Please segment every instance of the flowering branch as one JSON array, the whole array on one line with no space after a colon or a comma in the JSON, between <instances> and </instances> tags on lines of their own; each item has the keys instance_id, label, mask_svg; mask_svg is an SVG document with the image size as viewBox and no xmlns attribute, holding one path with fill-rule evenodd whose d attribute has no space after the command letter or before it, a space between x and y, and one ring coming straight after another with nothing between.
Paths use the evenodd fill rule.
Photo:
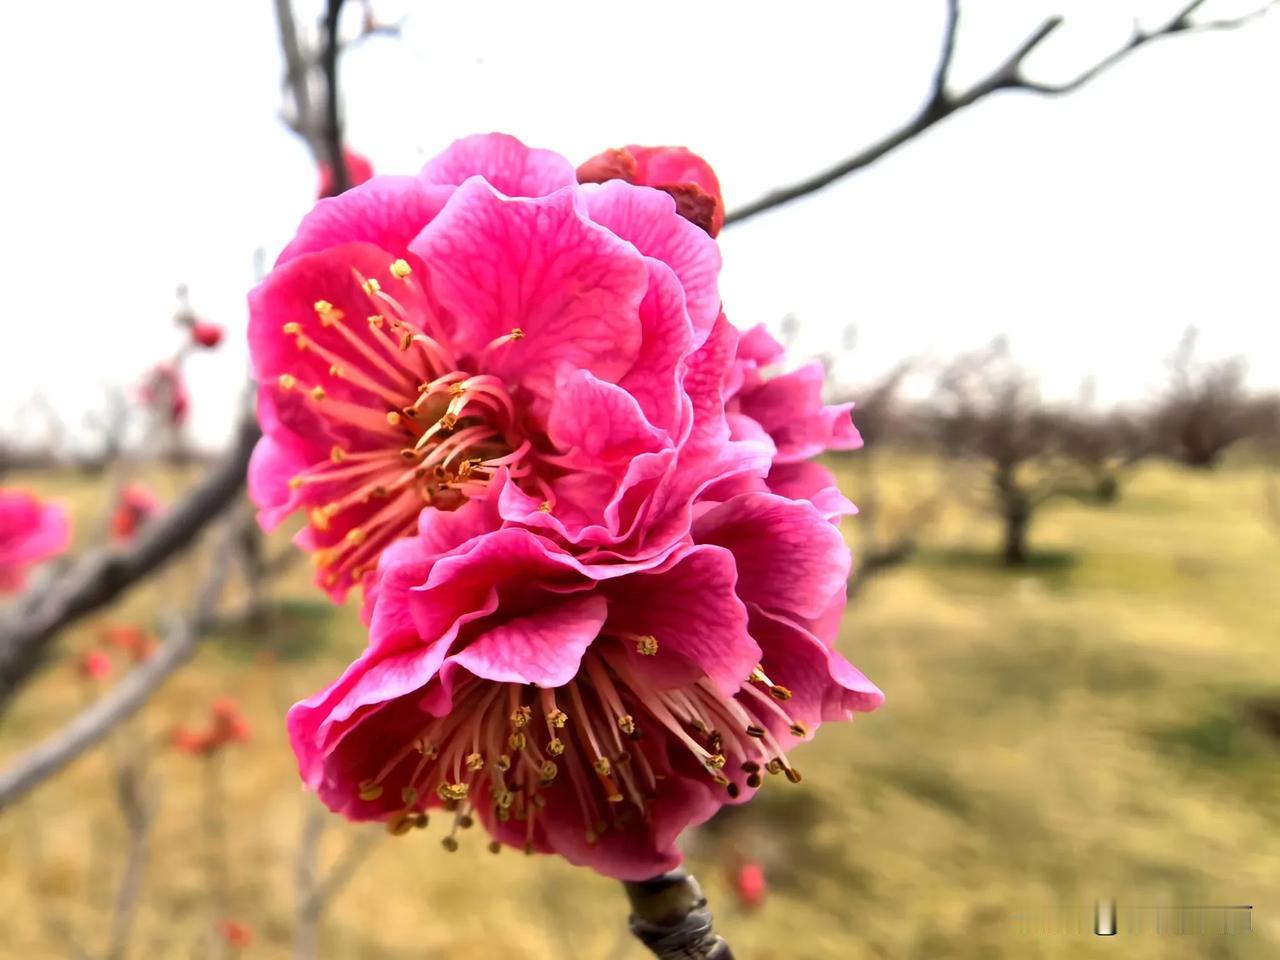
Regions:
<instances>
[{"instance_id":1,"label":"flowering branch","mask_svg":"<svg viewBox=\"0 0 1280 960\"><path fill-rule=\"evenodd\" d=\"M1078 89L1140 48L1158 39L1181 34L1235 29L1264 15L1279 0L1272 0L1257 10L1236 18L1196 22L1190 18L1206 0L1195 0L1183 6L1177 15L1161 27L1151 30L1136 28L1128 43L1067 82L1055 84L1028 79L1023 72L1023 61L1065 21L1059 15L1048 18L997 68L963 94L950 94L947 89L959 18L959 0L948 0L948 14L942 50L935 72L930 95L916 115L900 128L839 163L793 184L773 190L762 197L727 213L724 220L726 227L815 192L873 163L944 119L1000 90L1017 90L1044 95L1061 95Z\"/></svg>"},{"instance_id":2,"label":"flowering branch","mask_svg":"<svg viewBox=\"0 0 1280 960\"><path fill-rule=\"evenodd\" d=\"M660 960L734 960L729 946L713 929L713 919L699 885L695 878L681 870L675 870L643 882L625 882L624 887L632 908L629 922L631 931Z\"/></svg>"},{"instance_id":3,"label":"flowering branch","mask_svg":"<svg viewBox=\"0 0 1280 960\"><path fill-rule=\"evenodd\" d=\"M156 654L128 674L114 687L76 716L61 730L18 757L0 773L0 810L7 808L39 784L60 771L83 753L100 742L120 723L137 712L164 681L190 658L197 648L204 628L211 620L226 579L230 543L229 534L223 538L213 558L210 570L200 590L193 613L175 622Z\"/></svg>"},{"instance_id":4,"label":"flowering branch","mask_svg":"<svg viewBox=\"0 0 1280 960\"><path fill-rule=\"evenodd\" d=\"M60 630L109 603L188 547L205 525L222 513L243 489L250 454L260 432L250 416L241 422L232 449L206 480L166 514L156 519L127 546L103 549L87 555L46 588L23 597L0 617L0 710L38 666L48 644Z\"/></svg>"}]
</instances>

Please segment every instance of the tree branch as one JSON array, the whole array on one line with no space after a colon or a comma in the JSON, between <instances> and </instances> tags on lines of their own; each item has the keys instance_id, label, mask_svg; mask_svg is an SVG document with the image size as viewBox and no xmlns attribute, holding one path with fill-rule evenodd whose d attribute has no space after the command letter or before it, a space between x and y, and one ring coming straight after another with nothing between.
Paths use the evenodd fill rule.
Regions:
<instances>
[{"instance_id":1,"label":"tree branch","mask_svg":"<svg viewBox=\"0 0 1280 960\"><path fill-rule=\"evenodd\" d=\"M47 645L60 630L109 603L189 546L203 527L226 509L243 489L249 459L260 432L256 423L249 415L240 424L232 449L207 479L175 507L142 530L134 541L122 548L107 548L84 556L62 577L14 603L0 618L0 711L39 664Z\"/></svg>"},{"instance_id":2,"label":"tree branch","mask_svg":"<svg viewBox=\"0 0 1280 960\"><path fill-rule=\"evenodd\" d=\"M169 676L190 659L201 639L203 629L210 622L227 577L231 534L228 529L213 557L211 569L202 584L193 612L175 623L168 632L166 640L151 658L133 670L100 698L76 716L61 730L13 760L0 774L0 812L10 806L44 780L56 774L83 753L104 739L114 727L138 711Z\"/></svg>"},{"instance_id":3,"label":"tree branch","mask_svg":"<svg viewBox=\"0 0 1280 960\"><path fill-rule=\"evenodd\" d=\"M927 100L917 113L906 124L845 160L793 184L773 190L758 199L727 213L724 222L726 227L820 190L828 185L872 164L942 120L1000 90L1013 89L1045 95L1059 95L1076 90L1141 47L1160 38L1181 34L1237 28L1263 15L1280 0L1271 0L1261 8L1238 18L1194 23L1190 17L1205 1L1197 0L1185 5L1176 16L1162 27L1151 31L1136 30L1128 43L1070 81L1062 84L1052 84L1026 79L1022 69L1025 60L1064 20L1057 16L1048 18L1003 62L966 92L955 97L947 93L959 18L958 0L948 0L948 13L942 49Z\"/></svg>"},{"instance_id":4,"label":"tree branch","mask_svg":"<svg viewBox=\"0 0 1280 960\"><path fill-rule=\"evenodd\" d=\"M324 130L327 159L332 175L332 193L337 196L351 186L343 149L343 135L339 100L338 61L341 44L339 34L339 21L344 0L328 0L325 19L326 33L323 54L323 69L326 81L325 124Z\"/></svg>"},{"instance_id":5,"label":"tree branch","mask_svg":"<svg viewBox=\"0 0 1280 960\"><path fill-rule=\"evenodd\" d=\"M630 923L631 932L660 960L734 960L726 942L713 930L713 919L699 885L695 878L681 870L675 870L643 882L624 882L624 887L632 908Z\"/></svg>"}]
</instances>

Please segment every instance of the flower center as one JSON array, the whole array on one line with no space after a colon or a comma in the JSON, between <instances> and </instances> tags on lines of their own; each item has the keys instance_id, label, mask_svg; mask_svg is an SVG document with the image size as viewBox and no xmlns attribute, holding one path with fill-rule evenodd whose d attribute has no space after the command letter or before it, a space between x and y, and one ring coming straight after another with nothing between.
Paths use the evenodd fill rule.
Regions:
<instances>
[{"instance_id":1,"label":"flower center","mask_svg":"<svg viewBox=\"0 0 1280 960\"><path fill-rule=\"evenodd\" d=\"M283 334L294 337L297 350L310 352L328 367L328 383L305 383L297 374L280 375L280 389L300 392L317 413L343 434L362 437L358 450L335 443L328 459L290 478L291 488L311 488L309 520L321 548L314 558L330 587L345 575L357 581L391 541L414 530L423 503L449 511L482 492L498 467L507 466L515 479L526 479L547 497L550 491L532 474L530 441L521 438L515 405L502 379L465 370L483 365L485 356L524 338L519 328L495 339L464 363L454 354L437 316L443 313L428 282L419 284L405 260L392 262L388 274L430 307L410 312L375 279L352 271L371 310L357 322L324 298L315 302L310 334L301 320L284 323ZM357 332L356 323L366 325L368 333ZM333 388L340 380L346 389Z\"/></svg>"},{"instance_id":2,"label":"flower center","mask_svg":"<svg viewBox=\"0 0 1280 960\"><path fill-rule=\"evenodd\" d=\"M704 677L685 687L665 688L651 681L622 648L630 643L641 656L658 653L653 637L628 635L598 639L585 656L576 680L554 689L468 678L453 689L453 707L446 715L430 718L374 776L359 783L361 801L380 802L386 790L397 790L401 806L385 805L387 830L397 835L426 824L426 807L441 804L456 815L443 844L456 850L458 829L470 826L474 812L487 809L496 834L518 845L521 832L526 853L535 850L538 821L556 805L567 805L580 821L587 842L594 845L606 831L625 829L637 816L646 820L660 781L669 775L705 776L735 797L762 784L762 772L783 773L792 783L801 780L774 733L803 737L808 733L783 707L791 692L772 683L759 667L736 696L726 698Z\"/></svg>"}]
</instances>

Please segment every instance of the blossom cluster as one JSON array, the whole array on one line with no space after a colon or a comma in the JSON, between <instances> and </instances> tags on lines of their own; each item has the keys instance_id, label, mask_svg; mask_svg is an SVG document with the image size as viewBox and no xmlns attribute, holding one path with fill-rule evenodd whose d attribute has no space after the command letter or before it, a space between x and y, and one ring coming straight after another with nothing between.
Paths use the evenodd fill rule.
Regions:
<instances>
[{"instance_id":1,"label":"blossom cluster","mask_svg":"<svg viewBox=\"0 0 1280 960\"><path fill-rule=\"evenodd\" d=\"M712 168L684 148L623 147L576 167L557 154L496 133L459 140L415 176L376 176L316 205L250 301L250 342L263 435L250 466L250 491L269 530L294 513L306 518L296 543L312 556L318 585L336 601L362 587L366 648L335 682L289 711L288 727L303 779L334 811L405 834L439 807L453 814L445 846L478 819L500 846L554 853L622 880L648 877L677 865L681 830L752 796L771 773L799 781L788 751L826 722L878 707L883 694L835 649L851 557L835 523L854 509L813 455L860 445L848 406L823 406L820 364L778 373L784 350L760 327L740 334L724 314L717 284L723 204Z\"/></svg>"}]
</instances>

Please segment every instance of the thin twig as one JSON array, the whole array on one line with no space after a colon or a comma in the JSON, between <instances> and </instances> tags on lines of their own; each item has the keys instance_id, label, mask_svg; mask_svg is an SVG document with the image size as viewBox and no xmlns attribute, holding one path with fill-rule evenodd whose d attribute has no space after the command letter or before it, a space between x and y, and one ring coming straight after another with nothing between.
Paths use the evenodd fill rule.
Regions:
<instances>
[{"instance_id":1,"label":"thin twig","mask_svg":"<svg viewBox=\"0 0 1280 960\"><path fill-rule=\"evenodd\" d=\"M126 954L142 886L142 881L149 852L148 843L153 816L155 800L145 798L145 772L141 763L134 758L121 763L116 770L117 803L124 818L129 844L125 863L113 908L108 946L104 956L105 960L121 960Z\"/></svg>"},{"instance_id":2,"label":"thin twig","mask_svg":"<svg viewBox=\"0 0 1280 960\"><path fill-rule=\"evenodd\" d=\"M376 828L362 830L353 837L344 852L321 880L316 880L320 841L330 816L322 807L312 804L305 819L295 864L295 882L297 897L297 909L294 951L294 960L313 960L318 954L317 932L320 919L333 899L350 881L371 850L380 833Z\"/></svg>"},{"instance_id":3,"label":"thin twig","mask_svg":"<svg viewBox=\"0 0 1280 960\"><path fill-rule=\"evenodd\" d=\"M134 541L125 546L102 549L82 557L64 576L18 600L0 619L0 711L40 664L48 644L60 630L111 602L136 583L146 578L191 544L202 529L230 505L243 488L250 455L260 432L252 416L241 422L234 445L216 469L180 503L145 527ZM147 675L160 669L154 666Z\"/></svg>"},{"instance_id":4,"label":"thin twig","mask_svg":"<svg viewBox=\"0 0 1280 960\"><path fill-rule=\"evenodd\" d=\"M948 16L942 49L927 100L914 117L901 127L845 160L793 184L773 190L758 199L727 213L724 223L726 227L815 192L842 178L870 165L942 120L1000 90L1016 90L1045 95L1060 95L1076 90L1138 49L1158 39L1183 34L1234 29L1259 18L1280 0L1272 0L1259 9L1237 18L1195 23L1190 17L1205 0L1197 0L1184 6L1174 18L1161 27L1150 31L1136 30L1130 41L1066 83L1054 84L1026 79L1022 69L1025 59L1064 21L1058 16L1048 18L994 70L963 94L953 96L948 94L948 77L954 53L956 27L959 19L958 0L948 0Z\"/></svg>"},{"instance_id":5,"label":"thin twig","mask_svg":"<svg viewBox=\"0 0 1280 960\"><path fill-rule=\"evenodd\" d=\"M0 812L10 806L39 784L64 768L80 755L104 739L119 724L138 711L171 674L190 659L202 638L202 631L211 620L227 576L231 531L227 530L213 558L211 568L202 586L192 614L177 620L167 632L166 640L151 658L137 667L101 697L77 715L59 731L16 758L0 774Z\"/></svg>"}]
</instances>

